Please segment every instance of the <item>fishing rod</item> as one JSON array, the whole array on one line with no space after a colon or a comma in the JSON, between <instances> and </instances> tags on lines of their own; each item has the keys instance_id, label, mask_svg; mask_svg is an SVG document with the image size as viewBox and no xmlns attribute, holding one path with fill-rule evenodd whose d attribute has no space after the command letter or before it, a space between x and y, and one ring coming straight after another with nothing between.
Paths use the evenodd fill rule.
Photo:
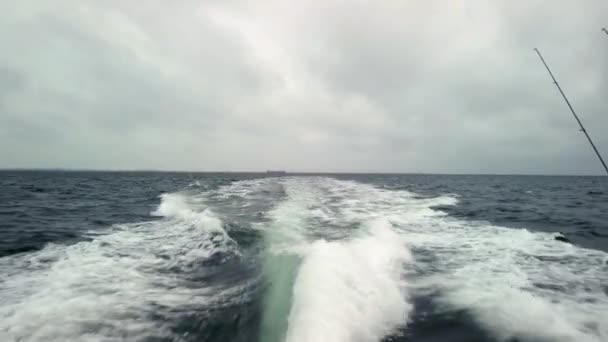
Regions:
<instances>
[{"instance_id":1,"label":"fishing rod","mask_svg":"<svg viewBox=\"0 0 608 342\"><path fill-rule=\"evenodd\" d=\"M558 83L556 79L544 59L539 50L536 47L535 50L548 72L552 79L554 84L555 84L562 96L579 125L581 131L583 132L598 158L607 174L608 174L608 167L604 161L600 153L593 142L583 125L568 99ZM608 32L605 28L602 30L608 34Z\"/></svg>"}]
</instances>

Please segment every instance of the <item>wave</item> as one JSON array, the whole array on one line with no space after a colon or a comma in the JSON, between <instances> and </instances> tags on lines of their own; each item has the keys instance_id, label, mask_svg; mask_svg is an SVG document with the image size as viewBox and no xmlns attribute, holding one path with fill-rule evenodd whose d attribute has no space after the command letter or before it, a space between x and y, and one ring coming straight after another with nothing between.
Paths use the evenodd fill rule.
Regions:
<instances>
[{"instance_id":1,"label":"wave","mask_svg":"<svg viewBox=\"0 0 608 342\"><path fill-rule=\"evenodd\" d=\"M335 222L342 214L339 206L332 206L332 193L336 184L324 178L300 179L289 178L282 181L288 198L269 213L271 223L266 229L265 273L270 282L266 297L261 340L266 341L376 341L406 322L411 306L408 302L405 283L401 279L402 264L410 261L410 256L402 238L394 232L389 222L381 219L370 220L359 237L329 241L318 236L340 236L332 233L330 228L321 226L323 222Z\"/></svg>"},{"instance_id":2,"label":"wave","mask_svg":"<svg viewBox=\"0 0 608 342\"><path fill-rule=\"evenodd\" d=\"M455 194L427 197L399 189L382 189L369 184L318 177L285 178L236 182L204 194L204 198L184 192L163 194L152 215L158 217L155 221L116 225L89 240L70 245L51 244L39 251L0 258L0 340L55 341L112 341L158 339L178 339L171 325L184 320L179 312L190 311L202 316L220 305L243 302L247 283L216 284L200 273L208 265L223 265L241 256L239 247L224 229L224 224L216 213L255 223L249 226L264 235L263 245L251 250L259 254L266 280L259 339L264 342L351 341L356 342L379 341L397 330L408 331L407 324L417 316L417 296L433 302L432 309L441 312L463 312L497 340L598 342L608 340L608 325L604 318L607 311L608 254L555 241L555 234L502 227L485 222L454 219L439 209L459 203ZM213 211L204 202L217 204Z\"/></svg>"},{"instance_id":3,"label":"wave","mask_svg":"<svg viewBox=\"0 0 608 342\"><path fill-rule=\"evenodd\" d=\"M264 251L262 256L264 275L268 283L265 295L260 334L259 340L267 342L284 342L288 324L287 319L292 302L292 294L296 273L301 261L301 249L307 245L307 229L310 225L310 221L314 216L313 208L319 205L323 194L310 187L307 181L301 182L292 178L291 180L281 182L286 196L285 200L279 203L267 213L269 223L264 229Z\"/></svg>"},{"instance_id":4,"label":"wave","mask_svg":"<svg viewBox=\"0 0 608 342\"><path fill-rule=\"evenodd\" d=\"M172 337L173 333L169 325L170 317L189 307L206 308L213 306L214 302L228 298L239 292L238 288L213 288L207 284L189 281L190 275L212 258L216 263L238 254L237 246L222 228L222 221L209 209L197 210L188 205L188 199L179 194L164 194L155 214L166 217L157 221L117 225L104 234L96 236L92 241L84 241L69 246L52 244L39 251L0 259L0 341L26 341L117 341ZM153 318L164 316L159 322Z\"/></svg>"},{"instance_id":5,"label":"wave","mask_svg":"<svg viewBox=\"0 0 608 342\"><path fill-rule=\"evenodd\" d=\"M289 274L290 295L281 297L289 304L288 326L284 337L289 341L375 341L408 323L408 314L416 315L416 308L407 303L409 297L428 296L438 311L467 312L479 326L499 340L542 341L581 341L596 342L608 340L608 325L602 318L608 310L608 299L605 295L605 285L608 281L606 266L608 254L556 241L555 234L502 227L483 222L459 220L448 216L438 208L458 204L458 199L453 195L423 197L407 191L376 188L367 184L323 178L283 179L289 197L272 213L270 248L278 259L289 255L292 259L282 274ZM335 232L349 230L346 238L333 239L319 238L319 233L326 237L344 236Z\"/></svg>"},{"instance_id":6,"label":"wave","mask_svg":"<svg viewBox=\"0 0 608 342\"><path fill-rule=\"evenodd\" d=\"M172 217L176 218L187 219L191 217L195 213L191 206L188 202L188 198L185 194L181 193L165 193L160 195L161 201L157 209L150 213L154 216Z\"/></svg>"},{"instance_id":7,"label":"wave","mask_svg":"<svg viewBox=\"0 0 608 342\"><path fill-rule=\"evenodd\" d=\"M451 308L464 309L471 313L479 324L502 341L507 339L559 341L605 341L608 337L608 327L601 317L608 309L604 285L608 280L605 263L608 257L604 252L581 248L555 240L555 234L528 231L524 229L511 229L480 223L445 220L430 231L416 236L410 235L413 244L424 251L433 251L436 258L432 265L442 272L422 278L420 285L439 291L441 304ZM424 268L431 265L419 265Z\"/></svg>"},{"instance_id":8,"label":"wave","mask_svg":"<svg viewBox=\"0 0 608 342\"><path fill-rule=\"evenodd\" d=\"M335 220L358 222L381 217L391 222L414 253L415 262L406 264L410 292L414 295L436 294L436 303L444 310L464 310L473 316L479 325L500 340L586 341L595 342L608 340L608 325L603 318L608 309L608 298L605 294L608 275L606 267L608 254L601 251L587 249L555 240L556 234L495 226L486 222L466 221L452 218L435 208L457 204L457 199L449 195L432 198L420 198L407 191L379 189L372 186L353 182L327 181L333 184L333 196L341 197L341 213Z\"/></svg>"},{"instance_id":9,"label":"wave","mask_svg":"<svg viewBox=\"0 0 608 342\"><path fill-rule=\"evenodd\" d=\"M328 242L321 239L310 244L296 278L293 291L294 295L293 303L289 316L289 327L286 340L290 342L325 341L378 341L401 325L406 323L412 306L407 302L406 285L401 278L403 264L411 261L411 257L402 238L393 231L387 220L377 220L369 223L369 231L363 236L347 241Z\"/></svg>"}]
</instances>

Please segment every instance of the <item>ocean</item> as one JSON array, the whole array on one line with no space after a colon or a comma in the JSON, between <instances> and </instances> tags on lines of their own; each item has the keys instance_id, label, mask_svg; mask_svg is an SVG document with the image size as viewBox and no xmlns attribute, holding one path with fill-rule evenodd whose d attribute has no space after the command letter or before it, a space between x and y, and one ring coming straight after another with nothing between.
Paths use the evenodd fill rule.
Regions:
<instances>
[{"instance_id":1,"label":"ocean","mask_svg":"<svg viewBox=\"0 0 608 342\"><path fill-rule=\"evenodd\" d=\"M323 174L271 177L261 174L117 172L5 171L0 172L0 341L154 341L259 341L263 342L474 341L608 341L608 177Z\"/></svg>"}]
</instances>

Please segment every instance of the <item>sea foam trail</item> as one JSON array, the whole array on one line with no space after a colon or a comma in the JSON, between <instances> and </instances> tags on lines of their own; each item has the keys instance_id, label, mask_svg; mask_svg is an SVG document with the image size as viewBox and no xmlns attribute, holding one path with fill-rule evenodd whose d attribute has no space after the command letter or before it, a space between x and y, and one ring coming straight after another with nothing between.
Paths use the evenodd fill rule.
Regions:
<instances>
[{"instance_id":1,"label":"sea foam trail","mask_svg":"<svg viewBox=\"0 0 608 342\"><path fill-rule=\"evenodd\" d=\"M222 222L208 209L196 210L189 206L187 196L178 194L165 194L155 214L166 217L157 221L118 225L111 228L106 234L97 236L91 241L84 241L68 246L51 244L39 251L0 259L0 341L137 341L149 338L173 338L173 333L165 321L156 321L151 318L160 314L169 315L176 314L180 308L189 306L204 308L213 304L214 299L227 295L231 289L219 290L184 282L182 278L209 258L227 257L237 253L235 244L222 228Z\"/></svg>"},{"instance_id":2,"label":"sea foam trail","mask_svg":"<svg viewBox=\"0 0 608 342\"><path fill-rule=\"evenodd\" d=\"M270 221L264 232L265 248L262 256L264 269L264 274L268 284L264 300L264 305L259 340L267 342L284 342L288 324L287 319L292 301L292 295L295 278L301 259L298 250L307 245L306 232L315 213L310 209L319 206L322 195L317 189L310 187L308 181L302 181L291 180L282 183L287 198L267 214Z\"/></svg>"},{"instance_id":3,"label":"sea foam trail","mask_svg":"<svg viewBox=\"0 0 608 342\"><path fill-rule=\"evenodd\" d=\"M265 231L266 250L264 258L265 274L269 282L265 303L265 309L260 340L267 342L284 341L334 341L338 342L359 341L377 341L400 325L406 323L408 314L411 308L407 301L406 285L401 278L403 264L410 261L411 256L401 236L395 233L388 221L378 218L365 221L364 226L345 235L340 226L340 203L336 203L330 192L336 183L324 178L290 178L282 181L287 198L268 214L270 222ZM327 241L330 236L333 241Z\"/></svg>"},{"instance_id":4,"label":"sea foam trail","mask_svg":"<svg viewBox=\"0 0 608 342\"><path fill-rule=\"evenodd\" d=\"M384 217L391 222L415 253L416 262L410 263L408 282L411 296L433 293L433 300L442 310L467 311L479 325L499 340L540 341L562 342L571 341L597 342L608 341L608 298L605 293L608 280L608 253L587 249L555 240L555 234L502 227L483 222L461 220L449 217L433 207L457 204L453 196L441 196L433 198L421 198L407 191L379 189L372 186L349 181L329 181L333 197L342 198L339 220L357 222L370 218Z\"/></svg>"},{"instance_id":5,"label":"sea foam trail","mask_svg":"<svg viewBox=\"0 0 608 342\"><path fill-rule=\"evenodd\" d=\"M403 264L412 260L402 238L393 231L391 225L385 220L377 220L369 223L368 231L363 236L347 241L328 242L323 240L312 242L308 247L294 285L294 298L289 317L288 342L341 341L363 342L380 340L400 325L406 323L411 306L407 301L406 288L401 276Z\"/></svg>"}]
</instances>

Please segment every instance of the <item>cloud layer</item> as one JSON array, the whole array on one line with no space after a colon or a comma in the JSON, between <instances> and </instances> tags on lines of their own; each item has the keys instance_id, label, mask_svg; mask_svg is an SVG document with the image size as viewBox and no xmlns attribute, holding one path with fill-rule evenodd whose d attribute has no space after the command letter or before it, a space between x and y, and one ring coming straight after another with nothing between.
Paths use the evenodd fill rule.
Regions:
<instances>
[{"instance_id":1,"label":"cloud layer","mask_svg":"<svg viewBox=\"0 0 608 342\"><path fill-rule=\"evenodd\" d=\"M548 0L515 1L356 1L336 0L298 2L233 0L217 1L70 1L43 2L28 0L0 5L0 104L0 167L43 167L225 171L280 169L296 171L601 174L602 170L532 48L540 48L600 149L608 153L608 121L606 95L608 88L608 37L601 32L608 9L607 1L595 0L558 4Z\"/></svg>"}]
</instances>

